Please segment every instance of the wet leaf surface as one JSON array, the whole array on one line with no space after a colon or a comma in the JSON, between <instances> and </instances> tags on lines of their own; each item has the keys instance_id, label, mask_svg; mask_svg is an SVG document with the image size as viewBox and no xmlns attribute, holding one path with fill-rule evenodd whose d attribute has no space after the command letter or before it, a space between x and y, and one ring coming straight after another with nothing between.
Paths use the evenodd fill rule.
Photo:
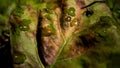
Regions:
<instances>
[{"instance_id":1,"label":"wet leaf surface","mask_svg":"<svg viewBox=\"0 0 120 68\"><path fill-rule=\"evenodd\" d=\"M118 6L119 2L120 1L116 0L117 4L112 4L116 2L112 0L109 1L107 0L104 2L91 3L95 1L96 0L41 0L28 0L24 1L18 0L10 0L10 2L6 3L4 1L0 1L2 2L0 6L0 68L2 67L7 68L57 68L119 68L120 66L119 60L120 52L120 42L119 44L120 38L120 31L119 33L120 27L120 15L119 8ZM84 6L91 4L92 3L93 4L83 9Z\"/></svg>"}]
</instances>

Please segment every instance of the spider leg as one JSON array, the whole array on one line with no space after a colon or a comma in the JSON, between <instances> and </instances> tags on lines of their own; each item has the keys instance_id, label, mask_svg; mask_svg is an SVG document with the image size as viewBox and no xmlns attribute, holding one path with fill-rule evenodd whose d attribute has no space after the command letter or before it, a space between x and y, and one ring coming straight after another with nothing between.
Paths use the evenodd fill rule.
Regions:
<instances>
[{"instance_id":1,"label":"spider leg","mask_svg":"<svg viewBox=\"0 0 120 68\"><path fill-rule=\"evenodd\" d=\"M95 1L81 8L82 9L86 8L93 5L93 4L98 3L105 3L105 1Z\"/></svg>"}]
</instances>

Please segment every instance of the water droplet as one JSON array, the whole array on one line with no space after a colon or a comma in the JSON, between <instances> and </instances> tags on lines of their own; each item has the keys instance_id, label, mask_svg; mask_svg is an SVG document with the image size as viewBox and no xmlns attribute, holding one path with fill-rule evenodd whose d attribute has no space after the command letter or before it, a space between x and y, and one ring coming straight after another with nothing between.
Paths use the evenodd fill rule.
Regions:
<instances>
[{"instance_id":1,"label":"water droplet","mask_svg":"<svg viewBox=\"0 0 120 68\"><path fill-rule=\"evenodd\" d=\"M70 22L70 26L72 27L78 25L78 21L79 20L75 19L74 20Z\"/></svg>"},{"instance_id":2,"label":"water droplet","mask_svg":"<svg viewBox=\"0 0 120 68\"><path fill-rule=\"evenodd\" d=\"M29 28L29 26L28 26L22 25L24 26L20 26L20 29L24 31L27 31Z\"/></svg>"},{"instance_id":3,"label":"water droplet","mask_svg":"<svg viewBox=\"0 0 120 68\"><path fill-rule=\"evenodd\" d=\"M42 34L45 36L49 36L55 33L48 25L46 28L45 26L42 30Z\"/></svg>"},{"instance_id":4,"label":"water droplet","mask_svg":"<svg viewBox=\"0 0 120 68\"><path fill-rule=\"evenodd\" d=\"M75 8L71 7L70 7L67 12L69 14L67 15L74 16L75 16Z\"/></svg>"},{"instance_id":5,"label":"water droplet","mask_svg":"<svg viewBox=\"0 0 120 68\"><path fill-rule=\"evenodd\" d=\"M70 16L66 16L68 17L65 17L65 21L70 22L71 21L71 17Z\"/></svg>"},{"instance_id":6,"label":"water droplet","mask_svg":"<svg viewBox=\"0 0 120 68\"><path fill-rule=\"evenodd\" d=\"M13 60L15 64L21 64L25 62L26 58L26 56L24 54L20 53L15 53L13 57Z\"/></svg>"}]
</instances>

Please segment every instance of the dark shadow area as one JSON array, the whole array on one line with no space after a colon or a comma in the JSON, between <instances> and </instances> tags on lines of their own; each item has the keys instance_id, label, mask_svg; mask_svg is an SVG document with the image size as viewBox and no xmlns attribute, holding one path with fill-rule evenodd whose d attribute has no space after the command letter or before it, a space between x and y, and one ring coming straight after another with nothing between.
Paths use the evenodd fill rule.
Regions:
<instances>
[{"instance_id":1,"label":"dark shadow area","mask_svg":"<svg viewBox=\"0 0 120 68\"><path fill-rule=\"evenodd\" d=\"M11 50L10 43L9 32L7 31L8 32L4 31L3 31L1 36L0 37L0 68L13 68L13 64L11 63L13 63L12 59Z\"/></svg>"},{"instance_id":2,"label":"dark shadow area","mask_svg":"<svg viewBox=\"0 0 120 68\"><path fill-rule=\"evenodd\" d=\"M120 53L114 53L109 56L109 61L111 61L107 64L107 68L120 68Z\"/></svg>"},{"instance_id":3,"label":"dark shadow area","mask_svg":"<svg viewBox=\"0 0 120 68\"><path fill-rule=\"evenodd\" d=\"M42 18L41 15L39 14L39 16L38 16L37 36L36 36L36 39L37 39L37 47L38 47L39 58L40 57L40 59L45 67L48 64L45 62L44 55L43 55L42 49L43 49L42 40L41 40L42 35L41 35L41 28L40 27L41 26L41 20L42 20ZM40 13L40 12L39 12Z\"/></svg>"}]
</instances>

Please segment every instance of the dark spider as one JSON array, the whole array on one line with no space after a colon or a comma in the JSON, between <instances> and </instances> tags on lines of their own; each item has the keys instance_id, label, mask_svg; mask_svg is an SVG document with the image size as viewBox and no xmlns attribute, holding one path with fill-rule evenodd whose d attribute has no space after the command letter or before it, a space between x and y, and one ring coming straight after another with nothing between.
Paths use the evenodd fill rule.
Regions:
<instances>
[{"instance_id":1,"label":"dark spider","mask_svg":"<svg viewBox=\"0 0 120 68\"><path fill-rule=\"evenodd\" d=\"M90 4L83 7L81 9L87 8L86 12L85 13L85 14L87 17L91 16L94 12L90 9L87 7L91 6L96 3L105 3L105 1L95 1L91 3Z\"/></svg>"},{"instance_id":2,"label":"dark spider","mask_svg":"<svg viewBox=\"0 0 120 68\"><path fill-rule=\"evenodd\" d=\"M94 13L92 9L87 8L86 12L85 13L86 16L88 17L92 15Z\"/></svg>"}]
</instances>

